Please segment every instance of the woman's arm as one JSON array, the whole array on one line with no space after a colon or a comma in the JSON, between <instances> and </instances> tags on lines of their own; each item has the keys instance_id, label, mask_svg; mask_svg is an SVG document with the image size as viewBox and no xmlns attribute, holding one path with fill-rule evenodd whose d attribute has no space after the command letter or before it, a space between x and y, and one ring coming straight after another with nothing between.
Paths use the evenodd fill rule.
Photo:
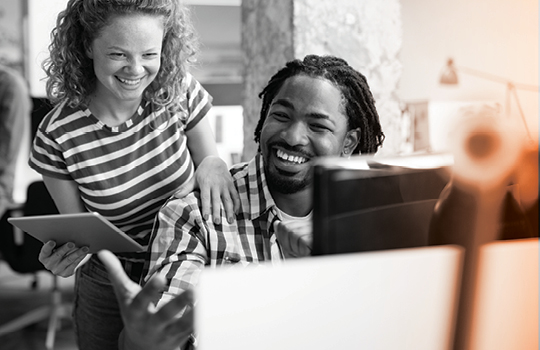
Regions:
<instances>
[{"instance_id":1,"label":"woman's arm","mask_svg":"<svg viewBox=\"0 0 540 350\"><path fill-rule=\"evenodd\" d=\"M79 265L83 263L88 254L88 247L77 247L71 241L59 247L56 247L56 242L50 241L43 245L39 255L39 261L49 270L54 274L63 277L71 276ZM86 211L80 197L76 183L72 181L61 180L45 176L43 176L44 182L60 213L65 214L82 212Z\"/></svg>"},{"instance_id":2,"label":"woman's arm","mask_svg":"<svg viewBox=\"0 0 540 350\"><path fill-rule=\"evenodd\" d=\"M77 185L74 181L62 180L46 176L43 176L44 182L60 213L64 214L84 212L86 211L81 199Z\"/></svg>"},{"instance_id":3,"label":"woman's arm","mask_svg":"<svg viewBox=\"0 0 540 350\"><path fill-rule=\"evenodd\" d=\"M219 213L222 202L228 220L231 224L235 218L235 213L239 207L239 197L225 162L219 157L213 133L209 124L207 118L203 118L191 129L186 132L187 138L187 143L191 156L196 167L195 178L195 187L200 188L201 196L202 212L204 220L208 219L211 210L215 221L219 224L221 215Z\"/></svg>"}]
</instances>

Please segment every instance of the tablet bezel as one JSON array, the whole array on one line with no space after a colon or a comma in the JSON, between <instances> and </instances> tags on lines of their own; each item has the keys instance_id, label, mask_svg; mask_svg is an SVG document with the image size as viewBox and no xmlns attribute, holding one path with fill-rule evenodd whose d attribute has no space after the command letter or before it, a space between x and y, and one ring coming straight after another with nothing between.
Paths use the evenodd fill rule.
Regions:
<instances>
[{"instance_id":1,"label":"tablet bezel","mask_svg":"<svg viewBox=\"0 0 540 350\"><path fill-rule=\"evenodd\" d=\"M144 251L144 247L135 241L111 223L97 212L31 216L15 217L8 218L8 222L41 241L45 243L51 240L55 241L58 247L68 242L72 242L79 247L88 246L90 250L89 253L96 253L100 250L105 249L118 253L123 252L137 252Z\"/></svg>"}]
</instances>

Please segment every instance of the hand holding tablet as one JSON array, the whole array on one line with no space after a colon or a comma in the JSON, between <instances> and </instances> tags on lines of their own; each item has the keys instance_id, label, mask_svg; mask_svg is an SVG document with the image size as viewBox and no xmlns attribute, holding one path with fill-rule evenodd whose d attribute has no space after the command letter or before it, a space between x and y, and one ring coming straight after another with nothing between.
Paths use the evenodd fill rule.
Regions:
<instances>
[{"instance_id":1,"label":"hand holding tablet","mask_svg":"<svg viewBox=\"0 0 540 350\"><path fill-rule=\"evenodd\" d=\"M112 224L98 213L78 213L76 214L65 214L21 217L14 217L7 219L10 223L45 243L52 240L56 242L56 246L58 247L68 242L73 242L76 246L81 247L85 246L89 247L89 253L96 253L102 249L106 249L115 252L136 252L145 250L142 246Z\"/></svg>"}]
</instances>

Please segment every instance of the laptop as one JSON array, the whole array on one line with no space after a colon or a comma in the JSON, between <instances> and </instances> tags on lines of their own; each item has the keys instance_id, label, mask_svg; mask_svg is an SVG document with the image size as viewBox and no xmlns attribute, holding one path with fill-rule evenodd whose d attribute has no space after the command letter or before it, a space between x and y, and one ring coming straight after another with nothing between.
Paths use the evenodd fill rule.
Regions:
<instances>
[{"instance_id":1,"label":"laptop","mask_svg":"<svg viewBox=\"0 0 540 350\"><path fill-rule=\"evenodd\" d=\"M399 350L448 350L452 348L458 282L461 276L462 249L456 246L438 246L310 257L285 261L279 266L264 265L242 268L205 269L202 273L196 291L195 323L199 350L243 350L308 349L313 350L342 349Z\"/></svg>"}]
</instances>

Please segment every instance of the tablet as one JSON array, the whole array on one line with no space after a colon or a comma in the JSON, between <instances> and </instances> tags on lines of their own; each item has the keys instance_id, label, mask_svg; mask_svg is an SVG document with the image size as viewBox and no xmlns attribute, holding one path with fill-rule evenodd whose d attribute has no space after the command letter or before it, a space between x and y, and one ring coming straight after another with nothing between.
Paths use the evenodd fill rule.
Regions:
<instances>
[{"instance_id":1,"label":"tablet","mask_svg":"<svg viewBox=\"0 0 540 350\"><path fill-rule=\"evenodd\" d=\"M79 247L88 246L91 254L103 249L107 249L113 252L136 252L144 250L143 246L136 242L98 213L92 212L83 213L51 215L16 217L7 218L10 223L44 243L53 240L59 246L71 241Z\"/></svg>"}]
</instances>

